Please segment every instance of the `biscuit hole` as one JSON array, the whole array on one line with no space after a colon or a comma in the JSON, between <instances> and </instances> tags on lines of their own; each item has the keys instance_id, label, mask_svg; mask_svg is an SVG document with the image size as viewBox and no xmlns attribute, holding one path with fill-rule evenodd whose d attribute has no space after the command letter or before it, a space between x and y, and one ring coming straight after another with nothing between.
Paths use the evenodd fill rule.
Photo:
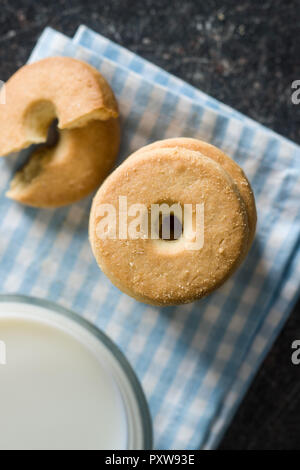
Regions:
<instances>
[{"instance_id":1,"label":"biscuit hole","mask_svg":"<svg viewBox=\"0 0 300 470\"><path fill-rule=\"evenodd\" d=\"M178 218L174 213L170 213L170 215L164 215L160 212L159 219L159 239L166 241L175 241L181 238L183 231L183 227L181 222Z\"/></svg>"},{"instance_id":2,"label":"biscuit hole","mask_svg":"<svg viewBox=\"0 0 300 470\"><path fill-rule=\"evenodd\" d=\"M52 149L58 144L60 136L58 128L58 120L54 119L50 125L47 131L47 138L45 143L41 144L35 144L31 146L28 150L30 155L26 152L26 159L20 167L11 183L11 190L21 186L23 187L26 185L31 183L33 179L39 175L43 168L51 159L53 154Z\"/></svg>"},{"instance_id":3,"label":"biscuit hole","mask_svg":"<svg viewBox=\"0 0 300 470\"><path fill-rule=\"evenodd\" d=\"M57 145L59 141L60 136L58 128L58 119L54 119L50 125L48 129L47 140L45 144L44 145L48 147L53 147Z\"/></svg>"},{"instance_id":4,"label":"biscuit hole","mask_svg":"<svg viewBox=\"0 0 300 470\"><path fill-rule=\"evenodd\" d=\"M54 121L56 120L56 110L54 105L49 101L38 101L33 104L26 110L24 118L27 134L28 140L34 143L41 143L46 141L48 136L49 129Z\"/></svg>"}]
</instances>

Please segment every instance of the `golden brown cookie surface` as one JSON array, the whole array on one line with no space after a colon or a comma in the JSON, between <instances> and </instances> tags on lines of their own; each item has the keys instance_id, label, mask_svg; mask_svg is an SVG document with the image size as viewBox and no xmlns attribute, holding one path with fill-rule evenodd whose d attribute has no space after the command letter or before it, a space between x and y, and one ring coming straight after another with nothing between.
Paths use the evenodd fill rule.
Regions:
<instances>
[{"instance_id":1,"label":"golden brown cookie surface","mask_svg":"<svg viewBox=\"0 0 300 470\"><path fill-rule=\"evenodd\" d=\"M115 119L104 121L93 121L87 126L81 128L61 131L58 144L54 147L43 147L37 150L31 155L29 163L25 166L24 170L16 174L6 195L10 198L27 205L35 207L46 208L59 207L73 203L86 196L91 192L99 187L113 165L119 148L120 137L119 122Z\"/></svg>"},{"instance_id":2,"label":"golden brown cookie surface","mask_svg":"<svg viewBox=\"0 0 300 470\"><path fill-rule=\"evenodd\" d=\"M0 155L5 156L35 144L46 143L48 130L54 120L58 120L58 129L60 136L58 144L52 147L43 147L35 150L29 163L16 176L7 195L20 202L37 207L57 207L77 201L99 186L114 162L119 148L120 135L118 106L111 88L99 72L88 64L68 57L52 57L23 67L12 76L5 86L6 104L0 106L0 122L2 131L0 137Z\"/></svg>"},{"instance_id":3,"label":"golden brown cookie surface","mask_svg":"<svg viewBox=\"0 0 300 470\"><path fill-rule=\"evenodd\" d=\"M154 146L131 156L107 178L95 197L90 218L90 238L93 251L99 266L115 285L128 294L143 302L158 305L168 305L190 302L204 296L223 283L238 266L243 259L249 247L249 235L248 216L246 206L233 179L218 162L198 152L181 147L163 148ZM176 240L152 239L148 230L147 237L136 239L122 239L118 238L120 218L118 220L115 238L104 238L98 230L103 219L102 207L108 204L116 208L119 214L120 196L126 198L128 208L140 203L147 208L146 217L150 216L152 204L179 204L181 208L190 205L193 209L193 222L183 219L181 236ZM196 230L197 206L204 208L203 243L191 249L190 241L189 234ZM128 229L133 219L128 217Z\"/></svg>"},{"instance_id":4,"label":"golden brown cookie surface","mask_svg":"<svg viewBox=\"0 0 300 470\"><path fill-rule=\"evenodd\" d=\"M197 139L189 138L171 138L155 142L140 149L135 153L139 153L157 148L171 148L178 147L187 149L197 151L219 163L230 175L233 179L244 201L246 208L248 217L250 234L249 239L249 246L250 246L254 238L256 227L257 217L254 197L252 189L246 176L238 164L222 151L216 147L206 142Z\"/></svg>"}]
</instances>

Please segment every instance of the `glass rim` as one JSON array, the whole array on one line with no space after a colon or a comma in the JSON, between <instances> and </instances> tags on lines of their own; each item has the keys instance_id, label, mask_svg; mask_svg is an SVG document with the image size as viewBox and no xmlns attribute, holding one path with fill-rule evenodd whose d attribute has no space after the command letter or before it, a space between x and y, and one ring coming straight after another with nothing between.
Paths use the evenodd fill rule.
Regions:
<instances>
[{"instance_id":1,"label":"glass rim","mask_svg":"<svg viewBox=\"0 0 300 470\"><path fill-rule=\"evenodd\" d=\"M77 313L50 300L19 294L0 294L0 303L11 302L21 303L41 307L62 315L78 324L89 332L109 350L120 365L128 380L137 403L141 420L143 432L143 450L153 450L153 431L152 420L148 404L140 382L135 372L124 354L113 340L108 337L103 331L89 321L82 317Z\"/></svg>"}]
</instances>

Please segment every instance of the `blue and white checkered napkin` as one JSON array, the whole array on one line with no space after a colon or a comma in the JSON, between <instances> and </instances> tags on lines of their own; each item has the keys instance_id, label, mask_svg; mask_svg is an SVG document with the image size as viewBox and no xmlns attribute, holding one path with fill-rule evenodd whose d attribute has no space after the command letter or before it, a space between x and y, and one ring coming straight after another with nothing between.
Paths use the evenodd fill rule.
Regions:
<instances>
[{"instance_id":1,"label":"blue and white checkered napkin","mask_svg":"<svg viewBox=\"0 0 300 470\"><path fill-rule=\"evenodd\" d=\"M32 55L31 60L53 55L69 55L90 62L109 80L119 100L123 123L122 159L141 146L158 139L177 136L195 136L208 141L222 148L243 167L253 186L257 202L259 223L255 243L246 261L236 274L219 290L205 299L190 305L161 309L140 304L117 290L99 270L92 256L88 241L88 221L91 198L67 208L54 211L45 211L25 208L3 197L15 163L8 159L1 160L1 187L0 285L3 292L17 292L54 300L73 309L100 327L114 339L129 359L141 381L148 398L154 422L155 446L162 449L215 448L259 366L295 303L300 283L300 152L299 147L106 39L84 27L80 27L73 41L50 29L45 30Z\"/></svg>"}]
</instances>

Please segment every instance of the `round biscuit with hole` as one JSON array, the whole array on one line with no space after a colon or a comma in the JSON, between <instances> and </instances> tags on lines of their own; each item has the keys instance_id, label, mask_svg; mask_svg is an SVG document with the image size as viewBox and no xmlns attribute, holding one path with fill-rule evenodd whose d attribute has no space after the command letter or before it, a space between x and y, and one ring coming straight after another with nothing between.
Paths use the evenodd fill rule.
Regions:
<instances>
[{"instance_id":1,"label":"round biscuit with hole","mask_svg":"<svg viewBox=\"0 0 300 470\"><path fill-rule=\"evenodd\" d=\"M90 217L90 240L93 252L101 269L120 290L140 301L154 305L173 305L191 302L208 294L224 283L227 278L236 270L248 252L250 232L246 204L232 176L214 159L208 157L197 151L178 146L162 148L154 146L131 156L110 175L100 188L94 200ZM179 219L181 210L181 234L175 239L164 239L159 228L162 214L165 218L168 207L173 218Z\"/></svg>"},{"instance_id":2,"label":"round biscuit with hole","mask_svg":"<svg viewBox=\"0 0 300 470\"><path fill-rule=\"evenodd\" d=\"M8 80L5 87L6 103L0 106L0 156L6 156L34 145L43 144L33 150L30 160L13 180L7 196L21 203L40 208L58 207L75 202L97 189L113 165L118 153L120 141L120 130L118 105L114 94L106 80L95 68L84 62L68 57L51 57L23 67ZM56 119L59 140L54 145L47 142L49 128Z\"/></svg>"}]
</instances>

